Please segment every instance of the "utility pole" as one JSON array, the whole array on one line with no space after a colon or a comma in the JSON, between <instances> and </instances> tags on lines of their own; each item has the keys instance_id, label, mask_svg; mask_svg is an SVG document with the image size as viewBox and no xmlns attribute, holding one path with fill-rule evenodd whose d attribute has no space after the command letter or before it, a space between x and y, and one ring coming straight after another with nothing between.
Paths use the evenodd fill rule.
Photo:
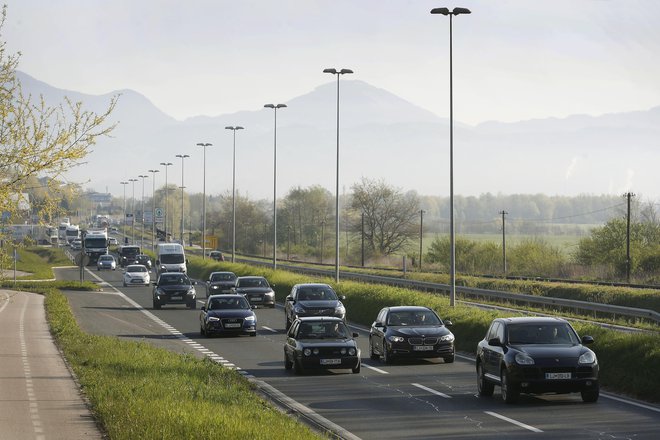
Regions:
<instances>
[{"instance_id":1,"label":"utility pole","mask_svg":"<svg viewBox=\"0 0 660 440\"><path fill-rule=\"evenodd\" d=\"M420 222L419 243L419 271L421 272L422 268L422 264L423 238L423 216L425 212L424 210L420 210Z\"/></svg>"},{"instance_id":2,"label":"utility pole","mask_svg":"<svg viewBox=\"0 0 660 440\"><path fill-rule=\"evenodd\" d=\"M630 192L629 192L623 195L627 197L627 213L626 236L626 280L629 285L630 282L631 265L630 244L630 234L631 212L631 198L636 195Z\"/></svg>"},{"instance_id":3,"label":"utility pole","mask_svg":"<svg viewBox=\"0 0 660 440\"><path fill-rule=\"evenodd\" d=\"M362 212L361 215L361 266L364 267L365 263L365 245L364 224L364 212Z\"/></svg>"},{"instance_id":4,"label":"utility pole","mask_svg":"<svg viewBox=\"0 0 660 440\"><path fill-rule=\"evenodd\" d=\"M503 261L503 274L505 278L507 276L507 272L506 249L506 243L505 220L505 216L509 213L503 210L498 213L502 215L502 247L503 251L502 255Z\"/></svg>"}]
</instances>

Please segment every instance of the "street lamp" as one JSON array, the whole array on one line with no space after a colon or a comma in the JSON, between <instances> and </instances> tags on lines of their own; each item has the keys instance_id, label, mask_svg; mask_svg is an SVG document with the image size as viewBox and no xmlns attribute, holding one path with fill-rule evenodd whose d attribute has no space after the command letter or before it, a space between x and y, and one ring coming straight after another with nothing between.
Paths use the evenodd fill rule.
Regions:
<instances>
[{"instance_id":1,"label":"street lamp","mask_svg":"<svg viewBox=\"0 0 660 440\"><path fill-rule=\"evenodd\" d=\"M147 170L152 173L152 252L155 252L155 243L156 239L155 238L156 234L155 229L155 173L159 173L159 170Z\"/></svg>"},{"instance_id":2,"label":"street lamp","mask_svg":"<svg viewBox=\"0 0 660 440\"><path fill-rule=\"evenodd\" d=\"M423 216L425 212L424 210L420 210L420 223L419 244L419 269L420 273L422 271L423 239Z\"/></svg>"},{"instance_id":3,"label":"street lamp","mask_svg":"<svg viewBox=\"0 0 660 440\"><path fill-rule=\"evenodd\" d=\"M168 211L168 206L169 208L168 199L168 195L169 191L168 184L168 167L174 164L167 162L162 162L159 164L165 166L165 210L164 223L163 221L165 238L167 242L167 231Z\"/></svg>"},{"instance_id":4,"label":"street lamp","mask_svg":"<svg viewBox=\"0 0 660 440\"><path fill-rule=\"evenodd\" d=\"M128 185L130 183L128 182L123 181L119 183L123 186L123 198L124 196L123 208L124 216L123 221L124 227L126 224L126 185Z\"/></svg>"},{"instance_id":5,"label":"street lamp","mask_svg":"<svg viewBox=\"0 0 660 440\"><path fill-rule=\"evenodd\" d=\"M146 175L140 175L137 177L142 178L142 189L141 210L141 215L142 231L140 239L140 245L141 251L143 251L143 247L144 227L144 222L145 218L144 213L144 179L149 177Z\"/></svg>"},{"instance_id":6,"label":"street lamp","mask_svg":"<svg viewBox=\"0 0 660 440\"><path fill-rule=\"evenodd\" d=\"M205 160L206 154L206 147L213 145L210 143L198 143L195 145L203 147L203 204L202 235L202 240L203 260L206 256L206 250L205 246L206 242L206 204L205 181L206 159Z\"/></svg>"},{"instance_id":7,"label":"street lamp","mask_svg":"<svg viewBox=\"0 0 660 440\"><path fill-rule=\"evenodd\" d=\"M335 258L335 281L339 283L339 163L340 165L339 157L339 107L339 79L341 75L355 73L349 69L342 69L338 70L333 68L326 68L322 72L337 75L337 129L336 168L336 216L335 220L336 226L336 244L335 249L336 253Z\"/></svg>"},{"instance_id":8,"label":"street lamp","mask_svg":"<svg viewBox=\"0 0 660 440\"><path fill-rule=\"evenodd\" d=\"M135 182L139 180L137 179L128 179L132 184L132 227L132 231L131 236L132 244L135 244L135 236L134 238L135 230L135 196L134 192L135 188Z\"/></svg>"},{"instance_id":9,"label":"street lamp","mask_svg":"<svg viewBox=\"0 0 660 440\"><path fill-rule=\"evenodd\" d=\"M274 169L273 180L274 178L273 191L273 262L273 270L277 270L277 110L280 108L286 108L286 104L267 104L263 107L274 109L274 159L273 163Z\"/></svg>"},{"instance_id":10,"label":"street lamp","mask_svg":"<svg viewBox=\"0 0 660 440\"><path fill-rule=\"evenodd\" d=\"M435 8L431 10L431 14L437 14L448 15L450 19L449 31L449 64L450 70L449 75L450 79L449 83L450 91L450 249L450 307L455 307L455 236L454 213L454 199L453 176L453 76L452 53L452 20L454 15L467 14L471 13L470 9L457 7L450 11L446 8Z\"/></svg>"},{"instance_id":11,"label":"street lamp","mask_svg":"<svg viewBox=\"0 0 660 440\"><path fill-rule=\"evenodd\" d=\"M181 244L184 245L184 187L185 189L184 182L184 159L190 157L189 155L176 155L176 157L181 158L182 171L181 180L181 229L180 234Z\"/></svg>"},{"instance_id":12,"label":"street lamp","mask_svg":"<svg viewBox=\"0 0 660 440\"><path fill-rule=\"evenodd\" d=\"M235 261L236 228L235 207L235 171L236 131L244 129L244 127L240 126L227 126L224 128L233 131L233 152L232 191L232 258L231 260L233 264Z\"/></svg>"}]
</instances>

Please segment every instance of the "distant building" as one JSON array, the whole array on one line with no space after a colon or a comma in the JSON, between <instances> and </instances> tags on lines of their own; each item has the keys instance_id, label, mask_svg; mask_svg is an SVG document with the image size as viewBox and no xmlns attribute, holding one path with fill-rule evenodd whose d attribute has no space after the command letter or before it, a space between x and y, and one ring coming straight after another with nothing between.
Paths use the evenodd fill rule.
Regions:
<instances>
[{"instance_id":1,"label":"distant building","mask_svg":"<svg viewBox=\"0 0 660 440\"><path fill-rule=\"evenodd\" d=\"M101 205L102 206L106 205L110 205L112 198L112 194L108 193L88 192L90 193L85 193L85 197L91 202L97 205Z\"/></svg>"}]
</instances>

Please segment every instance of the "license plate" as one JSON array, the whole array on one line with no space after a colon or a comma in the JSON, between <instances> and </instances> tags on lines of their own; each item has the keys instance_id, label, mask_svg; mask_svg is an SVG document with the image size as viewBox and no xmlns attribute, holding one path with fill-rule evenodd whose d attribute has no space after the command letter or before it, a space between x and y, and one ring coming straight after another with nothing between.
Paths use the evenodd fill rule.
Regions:
<instances>
[{"instance_id":1,"label":"license plate","mask_svg":"<svg viewBox=\"0 0 660 440\"><path fill-rule=\"evenodd\" d=\"M250 300L255 302L259 302L263 300L262 299L261 297L250 297Z\"/></svg>"},{"instance_id":2,"label":"license plate","mask_svg":"<svg viewBox=\"0 0 660 440\"><path fill-rule=\"evenodd\" d=\"M223 325L225 326L223 327L228 328L240 328L241 326L241 324L239 323L227 323Z\"/></svg>"},{"instance_id":3,"label":"license plate","mask_svg":"<svg viewBox=\"0 0 660 440\"><path fill-rule=\"evenodd\" d=\"M183 298L180 296L171 296L171 298L169 299L174 300L180 300Z\"/></svg>"},{"instance_id":4,"label":"license plate","mask_svg":"<svg viewBox=\"0 0 660 440\"><path fill-rule=\"evenodd\" d=\"M545 373L545 379L552 380L571 379L573 375L569 372L565 373Z\"/></svg>"},{"instance_id":5,"label":"license plate","mask_svg":"<svg viewBox=\"0 0 660 440\"><path fill-rule=\"evenodd\" d=\"M139 283L144 284L144 281L139 279L134 279L130 281L133 283Z\"/></svg>"},{"instance_id":6,"label":"license plate","mask_svg":"<svg viewBox=\"0 0 660 440\"><path fill-rule=\"evenodd\" d=\"M341 364L341 359L320 359L320 364L323 365L337 365Z\"/></svg>"},{"instance_id":7,"label":"license plate","mask_svg":"<svg viewBox=\"0 0 660 440\"><path fill-rule=\"evenodd\" d=\"M413 346L413 351L433 351L434 347L435 346Z\"/></svg>"}]
</instances>

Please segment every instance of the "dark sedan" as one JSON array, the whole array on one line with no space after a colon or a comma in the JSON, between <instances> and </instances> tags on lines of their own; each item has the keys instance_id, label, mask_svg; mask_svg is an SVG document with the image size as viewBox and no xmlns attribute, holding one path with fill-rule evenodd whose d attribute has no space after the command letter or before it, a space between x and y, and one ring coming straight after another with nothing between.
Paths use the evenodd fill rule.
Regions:
<instances>
[{"instance_id":1,"label":"dark sedan","mask_svg":"<svg viewBox=\"0 0 660 440\"><path fill-rule=\"evenodd\" d=\"M286 329L288 329L293 321L298 317L315 316L334 316L346 321L346 310L341 300L345 300L345 296L338 296L332 288L332 287L326 284L314 283L303 283L294 285L290 293L286 298L285 305L285 309Z\"/></svg>"},{"instance_id":2,"label":"dark sedan","mask_svg":"<svg viewBox=\"0 0 660 440\"><path fill-rule=\"evenodd\" d=\"M476 365L478 391L481 396L492 396L495 384L500 386L502 399L507 403L515 403L521 393L539 394L544 393L561 393L580 392L583 402L596 402L599 396L599 383L598 379L599 367L595 353L584 345L593 343L593 337L587 336L579 337L577 333L566 320L548 317L527 317L523 318L500 318L493 321L484 339L478 343Z\"/></svg>"},{"instance_id":3,"label":"dark sedan","mask_svg":"<svg viewBox=\"0 0 660 440\"><path fill-rule=\"evenodd\" d=\"M447 327L452 325L451 320L443 322L437 314L431 308L416 306L398 306L382 308L370 329L369 348L370 358L375 360L381 357L385 363L390 363L396 358L443 358L445 363L451 363L455 361L454 335Z\"/></svg>"},{"instance_id":4,"label":"dark sedan","mask_svg":"<svg viewBox=\"0 0 660 440\"><path fill-rule=\"evenodd\" d=\"M145 266L150 272L152 268L152 263L151 259L148 255L144 254L140 254L135 257L135 260L138 262L134 264L140 264Z\"/></svg>"},{"instance_id":5,"label":"dark sedan","mask_svg":"<svg viewBox=\"0 0 660 440\"><path fill-rule=\"evenodd\" d=\"M335 317L308 317L295 319L287 333L287 339L284 349L284 365L286 370L294 369L297 374L301 374L307 369L351 369L353 373L359 373L361 365L360 352L355 339L359 334L350 332L343 320Z\"/></svg>"},{"instance_id":6,"label":"dark sedan","mask_svg":"<svg viewBox=\"0 0 660 440\"><path fill-rule=\"evenodd\" d=\"M190 280L186 274L179 272L163 272L158 278L157 282L153 283L154 287L153 292L153 309L160 309L162 305L169 304L185 304L189 309L196 309L196 291L194 286L196 282Z\"/></svg>"},{"instance_id":7,"label":"dark sedan","mask_svg":"<svg viewBox=\"0 0 660 440\"><path fill-rule=\"evenodd\" d=\"M232 293L232 289L235 287L237 276L232 272L213 272L209 275L209 279L206 281L206 297L216 294Z\"/></svg>"},{"instance_id":8,"label":"dark sedan","mask_svg":"<svg viewBox=\"0 0 660 440\"><path fill-rule=\"evenodd\" d=\"M236 278L235 293L244 295L252 305L261 306L267 306L271 308L275 308L275 293L265 278L260 276L245 276Z\"/></svg>"},{"instance_id":9,"label":"dark sedan","mask_svg":"<svg viewBox=\"0 0 660 440\"><path fill-rule=\"evenodd\" d=\"M212 336L218 334L236 335L237 334L248 334L254 337L257 333L257 318L250 305L243 295L231 294L227 295L211 295L201 309L200 318L200 333L204 336Z\"/></svg>"}]
</instances>

